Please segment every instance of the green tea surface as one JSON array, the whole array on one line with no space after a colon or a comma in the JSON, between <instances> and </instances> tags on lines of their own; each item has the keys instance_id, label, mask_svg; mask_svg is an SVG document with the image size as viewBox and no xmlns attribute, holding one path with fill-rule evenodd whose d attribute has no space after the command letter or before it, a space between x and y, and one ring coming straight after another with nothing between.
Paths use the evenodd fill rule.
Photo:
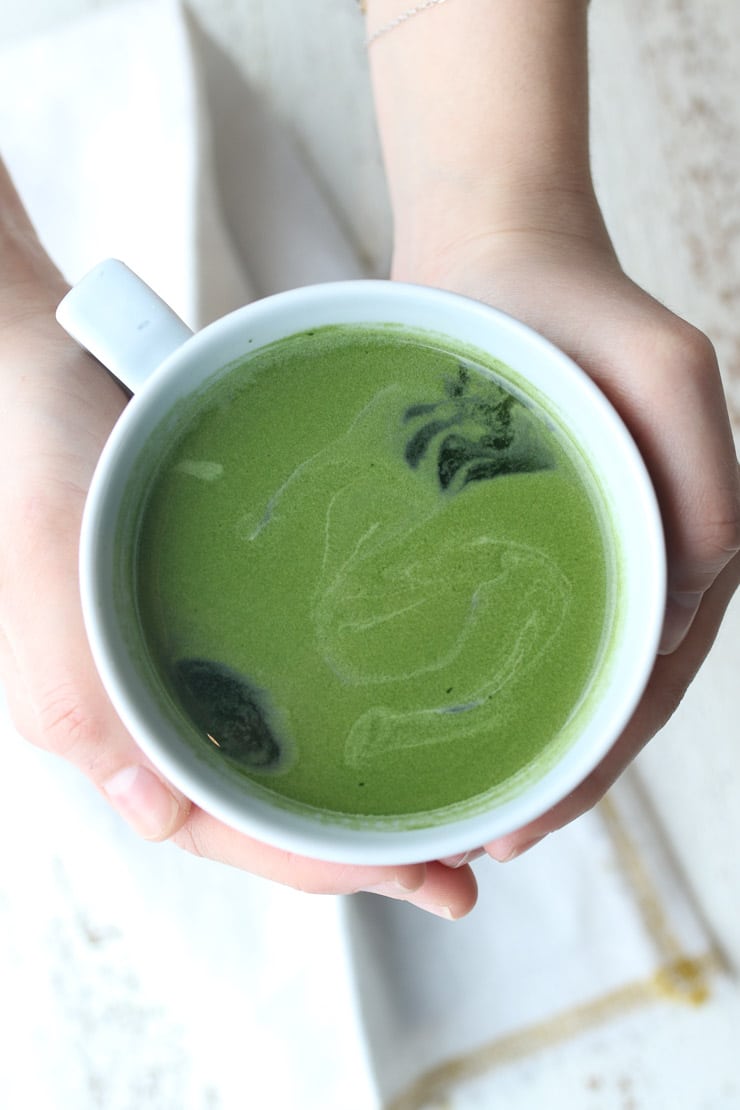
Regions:
<instances>
[{"instance_id":1,"label":"green tea surface","mask_svg":"<svg viewBox=\"0 0 740 1110\"><path fill-rule=\"evenodd\" d=\"M236 366L207 391L165 452L142 517L137 548L137 591L140 623L149 652L173 696L185 707L195 742L216 747L234 770L297 802L346 814L403 815L435 810L481 794L525 769L556 738L582 696L601 646L607 597L605 546L581 461L533 404L506 384L506 368L488 369L410 336L348 327L321 330L283 341Z\"/></svg>"}]
</instances>

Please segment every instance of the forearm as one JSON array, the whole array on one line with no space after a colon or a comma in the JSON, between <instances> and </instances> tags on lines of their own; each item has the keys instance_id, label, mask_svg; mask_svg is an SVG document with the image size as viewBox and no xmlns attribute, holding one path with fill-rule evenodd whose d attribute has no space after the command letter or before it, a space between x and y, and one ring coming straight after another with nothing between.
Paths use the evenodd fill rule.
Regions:
<instances>
[{"instance_id":1,"label":"forearm","mask_svg":"<svg viewBox=\"0 0 740 1110\"><path fill-rule=\"evenodd\" d=\"M580 219L584 198L591 199L588 130L587 0L446 0L376 38L369 46L377 115L397 232L401 229L407 244L429 236L454 239L475 229L560 220L571 206ZM367 0L367 26L370 36L411 5L405 0Z\"/></svg>"}]
</instances>

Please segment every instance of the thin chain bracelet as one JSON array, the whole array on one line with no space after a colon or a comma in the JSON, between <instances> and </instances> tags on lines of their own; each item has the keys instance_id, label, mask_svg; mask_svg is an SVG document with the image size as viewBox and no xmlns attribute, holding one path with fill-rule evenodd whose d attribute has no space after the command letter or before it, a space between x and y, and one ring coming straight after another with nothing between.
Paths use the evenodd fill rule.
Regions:
<instances>
[{"instance_id":1,"label":"thin chain bracelet","mask_svg":"<svg viewBox=\"0 0 740 1110\"><path fill-rule=\"evenodd\" d=\"M398 16L379 28L367 37L365 46L369 47L375 40L384 35L415 16L428 9L446 2L446 0L420 0L419 3L403 12ZM361 12L366 13L366 0L358 0Z\"/></svg>"}]
</instances>

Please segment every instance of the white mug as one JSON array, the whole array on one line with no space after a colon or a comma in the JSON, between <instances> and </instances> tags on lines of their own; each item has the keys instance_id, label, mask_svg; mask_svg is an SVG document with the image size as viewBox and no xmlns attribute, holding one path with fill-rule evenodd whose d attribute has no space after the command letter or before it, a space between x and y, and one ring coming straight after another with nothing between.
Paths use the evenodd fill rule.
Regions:
<instances>
[{"instance_id":1,"label":"white mug","mask_svg":"<svg viewBox=\"0 0 740 1110\"><path fill-rule=\"evenodd\" d=\"M516 320L492 308L451 293L386 281L353 281L300 288L247 305L194 334L122 263L109 259L69 291L56 313L62 326L133 391L133 397L105 445L89 491L81 535L80 574L84 619L94 659L111 702L136 742L163 774L201 808L246 834L302 855L351 864L400 864L448 857L476 848L531 821L574 790L607 753L630 718L646 686L656 656L665 605L665 554L659 509L645 465L619 416L587 375L552 344ZM163 701L154 670L143 659L121 537L134 526L148 472L156 462L156 444L179 402L213 382L234 362L280 339L326 326L356 325L406 328L411 335L430 335L453 350L475 349L509 367L528 395L543 399L545 411L577 445L592 475L609 546L611 596L603 645L588 689L567 724L567 743L559 743L557 757L497 794L420 819L366 818L290 804L215 761L200 757Z\"/></svg>"}]
</instances>

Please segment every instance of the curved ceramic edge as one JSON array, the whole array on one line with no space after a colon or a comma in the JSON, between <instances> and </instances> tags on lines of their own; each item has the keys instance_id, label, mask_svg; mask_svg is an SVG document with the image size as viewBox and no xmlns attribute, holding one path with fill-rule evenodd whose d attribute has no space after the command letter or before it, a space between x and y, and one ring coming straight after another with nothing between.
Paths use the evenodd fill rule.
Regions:
<instances>
[{"instance_id":1,"label":"curved ceramic edge","mask_svg":"<svg viewBox=\"0 0 740 1110\"><path fill-rule=\"evenodd\" d=\"M565 354L534 331L500 311L452 293L382 281L357 281L309 287L276 295L239 310L202 330L169 356L129 405L107 443L92 483L83 523L80 568L85 623L102 681L123 722L155 765L199 806L240 831L284 849L333 862L361 864L400 864L444 857L476 847L524 825L553 806L583 781L610 749L635 710L654 664L663 620L665 593L665 556L660 512L645 465L621 418L586 374ZM189 393L193 384L268 341L326 324L386 324L396 322L412 330L450 335L454 343L494 350L495 356L544 393L557 381L578 404L575 433L583 435L597 455L608 457L595 467L612 512L625 529L623 558L630 578L631 600L624 615L623 646L594 717L588 740L576 740L560 761L529 790L486 813L430 828L383 831L347 828L319 814L319 820L267 804L257 795L245 801L243 788L211 772L173 735L166 741L167 722L141 694L139 676L126 660L126 649L111 611L114 524L126 479L124 448L131 436L130 454L136 454L135 439L144 440L174 400ZM520 368L525 355L526 375Z\"/></svg>"}]
</instances>

